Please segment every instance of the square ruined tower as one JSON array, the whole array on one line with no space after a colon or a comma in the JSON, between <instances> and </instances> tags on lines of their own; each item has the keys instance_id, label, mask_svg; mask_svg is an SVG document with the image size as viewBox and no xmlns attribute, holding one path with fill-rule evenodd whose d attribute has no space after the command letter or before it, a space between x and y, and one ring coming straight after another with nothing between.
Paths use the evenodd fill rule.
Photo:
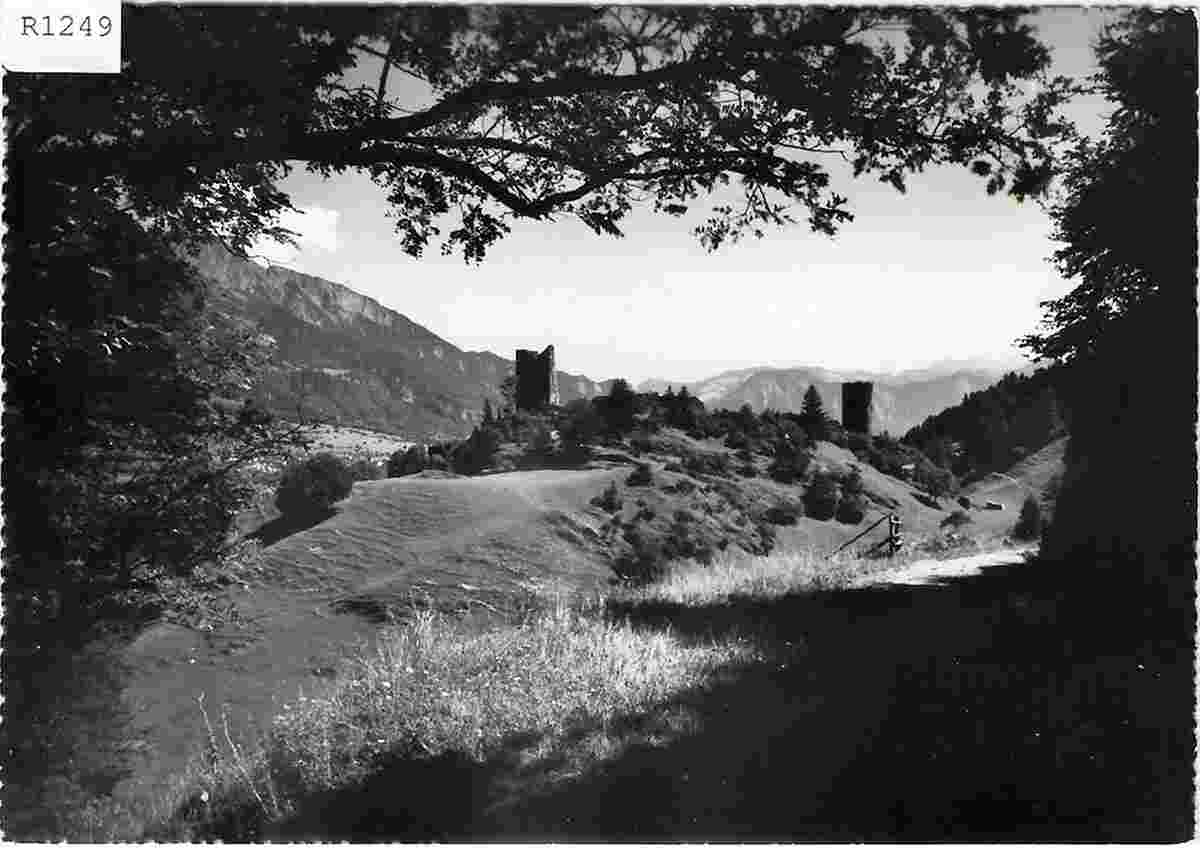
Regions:
<instances>
[{"instance_id":1,"label":"square ruined tower","mask_svg":"<svg viewBox=\"0 0 1200 848\"><path fill-rule=\"evenodd\" d=\"M533 351L520 349L516 351L516 405L518 409L530 411L541 409L547 405L558 405L559 396L555 366L554 346L550 345L539 354Z\"/></svg>"},{"instance_id":2,"label":"square ruined tower","mask_svg":"<svg viewBox=\"0 0 1200 848\"><path fill-rule=\"evenodd\" d=\"M842 422L844 429L848 432L855 432L871 435L873 422L872 415L873 383L865 381L847 382L842 384Z\"/></svg>"}]
</instances>

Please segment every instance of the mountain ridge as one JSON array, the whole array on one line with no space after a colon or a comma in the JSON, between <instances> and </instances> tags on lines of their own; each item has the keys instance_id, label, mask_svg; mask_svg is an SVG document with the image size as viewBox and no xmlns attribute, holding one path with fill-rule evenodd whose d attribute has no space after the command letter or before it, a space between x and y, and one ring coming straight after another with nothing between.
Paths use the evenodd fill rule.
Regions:
<instances>
[{"instance_id":1,"label":"mountain ridge","mask_svg":"<svg viewBox=\"0 0 1200 848\"><path fill-rule=\"evenodd\" d=\"M276 354L258 389L258 399L276 414L318 416L392 433L432 439L463 435L481 419L484 402L500 403L500 382L513 371L513 361L492 352L466 352L404 315L341 284L276 265L264 267L235 256L215 245L198 250L191 262L211 284L217 306L255 321L277 342ZM559 391L563 402L602 393L604 386L584 376L558 370Z\"/></svg>"},{"instance_id":2,"label":"mountain ridge","mask_svg":"<svg viewBox=\"0 0 1200 848\"><path fill-rule=\"evenodd\" d=\"M405 315L342 284L277 265L263 267L213 245L191 257L196 269L211 282L218 307L251 319L276 341L276 354L257 391L259 400L276 414L312 416L414 438L435 439L463 436L481 419L484 402L500 403L500 382L513 371L514 361L489 351L465 351ZM762 366L728 370L699 381L645 380L637 389L660 391L685 386L710 408L737 408L747 403L755 410L799 411L806 388L815 385L830 416L840 417L841 381L866 379L875 383L874 411L877 428L899 436L931 415L960 402L965 395L994 383L1001 375L994 370L968 370L938 375L929 367L888 375L855 369L837 370L819 366L775 367ZM557 370L561 403L606 393L613 382Z\"/></svg>"},{"instance_id":3,"label":"mountain ridge","mask_svg":"<svg viewBox=\"0 0 1200 848\"><path fill-rule=\"evenodd\" d=\"M932 414L959 403L966 395L994 384L1005 372L995 370L967 369L938 373L928 368L890 375L858 370L837 370L815 366L782 368L768 367L734 369L699 381L645 380L637 386L640 391L663 391L670 385L677 391L685 386L709 408L736 409L747 403L755 413L768 408L780 411L799 411L807 388L813 385L821 396L825 410L834 418L841 418L841 383L864 379L874 383L873 416L877 430L900 436Z\"/></svg>"}]
</instances>

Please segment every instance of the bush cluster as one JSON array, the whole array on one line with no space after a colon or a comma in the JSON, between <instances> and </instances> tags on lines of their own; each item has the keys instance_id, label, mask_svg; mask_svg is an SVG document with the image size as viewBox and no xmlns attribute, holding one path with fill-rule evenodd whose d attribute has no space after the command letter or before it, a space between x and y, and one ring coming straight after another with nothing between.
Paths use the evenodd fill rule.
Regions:
<instances>
[{"instance_id":1,"label":"bush cluster","mask_svg":"<svg viewBox=\"0 0 1200 848\"><path fill-rule=\"evenodd\" d=\"M650 466L645 463L639 463L636 469L629 476L626 481L627 485L633 487L644 487L653 484L653 475Z\"/></svg>"},{"instance_id":2,"label":"bush cluster","mask_svg":"<svg viewBox=\"0 0 1200 848\"><path fill-rule=\"evenodd\" d=\"M601 494L591 499L590 503L595 506L609 513L615 513L621 510L623 506L623 500L615 481L611 483L603 490Z\"/></svg>"},{"instance_id":3,"label":"bush cluster","mask_svg":"<svg viewBox=\"0 0 1200 848\"><path fill-rule=\"evenodd\" d=\"M1032 540L1040 538L1043 524L1040 504L1035 497L1029 494L1024 501L1016 524L1013 529L1012 535L1016 538L1022 540Z\"/></svg>"},{"instance_id":4,"label":"bush cluster","mask_svg":"<svg viewBox=\"0 0 1200 848\"><path fill-rule=\"evenodd\" d=\"M771 524L785 526L795 525L800 517L804 515L803 505L798 502L788 502L775 505L766 510L762 519Z\"/></svg>"},{"instance_id":5,"label":"bush cluster","mask_svg":"<svg viewBox=\"0 0 1200 848\"><path fill-rule=\"evenodd\" d=\"M886 433L872 437L857 433L846 435L846 447L853 452L858 459L867 463L882 473L900 479L910 480L934 498L952 494L958 490L959 481L951 471L936 464L917 448L894 439Z\"/></svg>"},{"instance_id":6,"label":"bush cluster","mask_svg":"<svg viewBox=\"0 0 1200 848\"><path fill-rule=\"evenodd\" d=\"M333 505L350 494L354 480L349 467L338 457L332 453L322 452L292 463L285 468L278 487L275 499L276 506L285 515L293 516L327 512Z\"/></svg>"},{"instance_id":7,"label":"bush cluster","mask_svg":"<svg viewBox=\"0 0 1200 848\"><path fill-rule=\"evenodd\" d=\"M973 522L972 518L968 513L960 509L952 512L941 521L939 526L943 529L957 529Z\"/></svg>"},{"instance_id":8,"label":"bush cluster","mask_svg":"<svg viewBox=\"0 0 1200 848\"><path fill-rule=\"evenodd\" d=\"M788 485L801 482L805 479L812 461L812 455L810 451L800 448L794 439L787 437L776 440L773 451L774 457L768 468L768 474L776 481Z\"/></svg>"},{"instance_id":9,"label":"bush cluster","mask_svg":"<svg viewBox=\"0 0 1200 848\"><path fill-rule=\"evenodd\" d=\"M730 462L728 454L720 453L694 452L683 458L683 467L686 472L694 476L699 475L708 475L722 477L730 477Z\"/></svg>"}]
</instances>

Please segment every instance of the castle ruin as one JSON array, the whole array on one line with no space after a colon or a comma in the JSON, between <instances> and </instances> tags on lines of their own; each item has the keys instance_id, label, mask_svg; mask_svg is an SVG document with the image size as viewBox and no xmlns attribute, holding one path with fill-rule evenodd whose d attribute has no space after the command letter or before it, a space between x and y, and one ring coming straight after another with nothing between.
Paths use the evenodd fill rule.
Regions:
<instances>
[{"instance_id":1,"label":"castle ruin","mask_svg":"<svg viewBox=\"0 0 1200 848\"><path fill-rule=\"evenodd\" d=\"M848 432L854 432L872 435L872 411L873 383L868 381L842 383L842 422L844 429Z\"/></svg>"},{"instance_id":2,"label":"castle ruin","mask_svg":"<svg viewBox=\"0 0 1200 848\"><path fill-rule=\"evenodd\" d=\"M520 349L516 350L516 405L519 410L534 411L549 405L559 405L559 395L555 365L554 345L550 345L539 354L534 351Z\"/></svg>"}]
</instances>

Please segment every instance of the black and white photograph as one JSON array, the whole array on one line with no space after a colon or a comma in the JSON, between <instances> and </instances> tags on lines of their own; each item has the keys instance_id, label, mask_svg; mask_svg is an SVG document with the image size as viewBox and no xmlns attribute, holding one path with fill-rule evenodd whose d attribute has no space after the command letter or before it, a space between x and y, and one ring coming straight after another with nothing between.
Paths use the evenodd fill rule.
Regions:
<instances>
[{"instance_id":1,"label":"black and white photograph","mask_svg":"<svg viewBox=\"0 0 1200 848\"><path fill-rule=\"evenodd\" d=\"M1196 831L1197 12L1168 6L183 3L13 0L0 10L3 82L3 605L0 833L10 843L1188 843Z\"/></svg>"}]
</instances>

